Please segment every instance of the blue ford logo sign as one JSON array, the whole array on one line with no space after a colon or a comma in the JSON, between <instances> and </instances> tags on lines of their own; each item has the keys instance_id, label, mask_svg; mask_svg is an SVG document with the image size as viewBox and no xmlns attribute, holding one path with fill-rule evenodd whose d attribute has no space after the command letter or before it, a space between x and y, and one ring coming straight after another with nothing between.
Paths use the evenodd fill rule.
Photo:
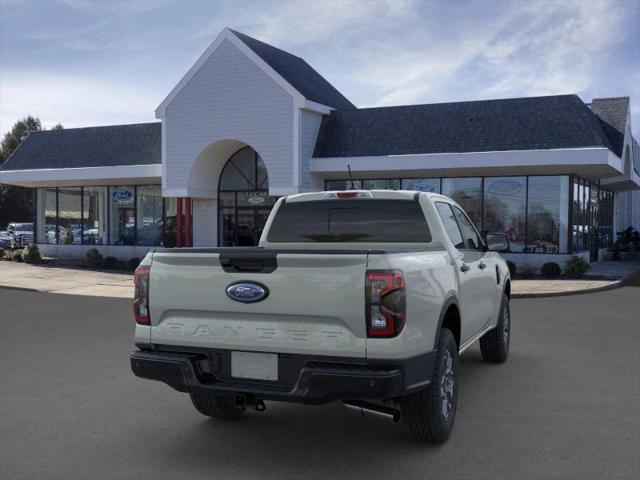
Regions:
<instances>
[{"instance_id":1,"label":"blue ford logo sign","mask_svg":"<svg viewBox=\"0 0 640 480\"><path fill-rule=\"evenodd\" d=\"M494 181L490 184L489 189L492 193L498 194L509 195L513 195L521 192L523 188L522 182L516 180L506 179Z\"/></svg>"},{"instance_id":2,"label":"blue ford logo sign","mask_svg":"<svg viewBox=\"0 0 640 480\"><path fill-rule=\"evenodd\" d=\"M227 296L233 300L245 303L251 303L260 301L266 298L269 293L267 287L256 282L245 281L234 283L228 286L226 292Z\"/></svg>"},{"instance_id":3,"label":"blue ford logo sign","mask_svg":"<svg viewBox=\"0 0 640 480\"><path fill-rule=\"evenodd\" d=\"M124 189L119 189L112 191L112 198L115 200L120 201L129 200L132 198L133 194L130 190Z\"/></svg>"}]
</instances>

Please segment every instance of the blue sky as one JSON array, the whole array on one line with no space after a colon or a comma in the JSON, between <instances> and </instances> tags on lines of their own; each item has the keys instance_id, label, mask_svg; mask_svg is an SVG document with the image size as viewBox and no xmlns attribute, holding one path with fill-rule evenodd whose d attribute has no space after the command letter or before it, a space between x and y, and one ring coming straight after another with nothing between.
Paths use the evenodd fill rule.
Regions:
<instances>
[{"instance_id":1,"label":"blue sky","mask_svg":"<svg viewBox=\"0 0 640 480\"><path fill-rule=\"evenodd\" d=\"M359 107L575 93L587 102L596 97L631 95L634 135L640 139L640 0L527 2L523 1L329 1L243 1L152 0L106 1L72 0L58 1L0 0L0 133L9 129L15 120L29 113L40 117L47 128L58 122L70 127L154 121L154 110L225 25L303 57Z\"/></svg>"}]
</instances>

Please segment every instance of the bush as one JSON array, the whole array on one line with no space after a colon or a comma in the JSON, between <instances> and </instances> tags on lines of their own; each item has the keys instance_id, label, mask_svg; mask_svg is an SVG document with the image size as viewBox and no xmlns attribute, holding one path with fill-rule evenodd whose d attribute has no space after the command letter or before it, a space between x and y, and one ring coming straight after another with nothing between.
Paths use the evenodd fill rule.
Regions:
<instances>
[{"instance_id":1,"label":"bush","mask_svg":"<svg viewBox=\"0 0 640 480\"><path fill-rule=\"evenodd\" d=\"M574 256L569 260L567 261L565 266L564 273L570 276L579 278L583 276L587 271L590 267L589 263L585 261L585 260L578 256Z\"/></svg>"},{"instance_id":2,"label":"bush","mask_svg":"<svg viewBox=\"0 0 640 480\"><path fill-rule=\"evenodd\" d=\"M557 263L553 262L547 262L541 266L541 272L542 275L548 278L553 278L557 277L561 275L561 267Z\"/></svg>"},{"instance_id":3,"label":"bush","mask_svg":"<svg viewBox=\"0 0 640 480\"><path fill-rule=\"evenodd\" d=\"M517 268L514 262L510 261L506 261L507 265L510 272L511 277L513 277L516 275L517 269Z\"/></svg>"},{"instance_id":4,"label":"bush","mask_svg":"<svg viewBox=\"0 0 640 480\"><path fill-rule=\"evenodd\" d=\"M103 257L100 253L96 248L91 248L93 249L88 250L86 254L85 261L85 265L89 268L99 268L103 263Z\"/></svg>"},{"instance_id":5,"label":"bush","mask_svg":"<svg viewBox=\"0 0 640 480\"><path fill-rule=\"evenodd\" d=\"M141 261L142 260L138 257L134 257L130 259L129 259L127 264L128 270L133 271L138 267Z\"/></svg>"},{"instance_id":6,"label":"bush","mask_svg":"<svg viewBox=\"0 0 640 480\"><path fill-rule=\"evenodd\" d=\"M536 271L535 267L534 267L529 264L524 264L520 270L520 275L524 278L530 278L534 276L536 272Z\"/></svg>"},{"instance_id":7,"label":"bush","mask_svg":"<svg viewBox=\"0 0 640 480\"><path fill-rule=\"evenodd\" d=\"M42 262L42 258L40 254L38 246L34 244L28 244L23 250L21 254L22 259L25 263L34 264Z\"/></svg>"},{"instance_id":8,"label":"bush","mask_svg":"<svg viewBox=\"0 0 640 480\"><path fill-rule=\"evenodd\" d=\"M118 265L118 261L116 257L110 256L106 256L108 257L105 257L102 264L103 268L108 269L116 269Z\"/></svg>"},{"instance_id":9,"label":"bush","mask_svg":"<svg viewBox=\"0 0 640 480\"><path fill-rule=\"evenodd\" d=\"M2 248L0 248L0 259L3 259L5 256L5 250Z\"/></svg>"},{"instance_id":10,"label":"bush","mask_svg":"<svg viewBox=\"0 0 640 480\"><path fill-rule=\"evenodd\" d=\"M23 261L22 254L23 253L19 251L15 251L11 253L11 259L12 261L22 263Z\"/></svg>"}]
</instances>

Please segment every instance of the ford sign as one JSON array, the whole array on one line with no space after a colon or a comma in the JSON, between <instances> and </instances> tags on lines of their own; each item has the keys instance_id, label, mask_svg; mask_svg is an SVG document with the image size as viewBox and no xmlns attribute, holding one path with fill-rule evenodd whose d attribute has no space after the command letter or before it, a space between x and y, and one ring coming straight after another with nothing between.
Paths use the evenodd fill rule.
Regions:
<instances>
[{"instance_id":1,"label":"ford sign","mask_svg":"<svg viewBox=\"0 0 640 480\"><path fill-rule=\"evenodd\" d=\"M515 180L507 179L503 179L494 181L490 184L489 189L492 193L499 195L514 195L520 193L523 189L523 182Z\"/></svg>"},{"instance_id":2,"label":"ford sign","mask_svg":"<svg viewBox=\"0 0 640 480\"><path fill-rule=\"evenodd\" d=\"M118 189L112 191L112 198L117 201L124 201L129 200L133 197L133 193L129 190L125 189Z\"/></svg>"},{"instance_id":3,"label":"ford sign","mask_svg":"<svg viewBox=\"0 0 640 480\"><path fill-rule=\"evenodd\" d=\"M266 286L263 285L256 282L243 281L234 283L228 286L226 290L226 293L229 298L233 300L245 303L251 303L260 301L264 299L268 296L269 292Z\"/></svg>"}]
</instances>

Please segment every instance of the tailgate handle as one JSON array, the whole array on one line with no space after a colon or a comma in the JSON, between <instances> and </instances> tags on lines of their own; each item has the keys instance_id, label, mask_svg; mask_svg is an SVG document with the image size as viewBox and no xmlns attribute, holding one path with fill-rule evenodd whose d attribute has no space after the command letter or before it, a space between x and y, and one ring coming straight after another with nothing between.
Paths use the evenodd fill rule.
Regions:
<instances>
[{"instance_id":1,"label":"tailgate handle","mask_svg":"<svg viewBox=\"0 0 640 480\"><path fill-rule=\"evenodd\" d=\"M224 271L230 273L239 273L243 272L252 273L272 273L277 267L276 255L261 256L257 255L252 256L238 255L221 255L219 260Z\"/></svg>"}]
</instances>

